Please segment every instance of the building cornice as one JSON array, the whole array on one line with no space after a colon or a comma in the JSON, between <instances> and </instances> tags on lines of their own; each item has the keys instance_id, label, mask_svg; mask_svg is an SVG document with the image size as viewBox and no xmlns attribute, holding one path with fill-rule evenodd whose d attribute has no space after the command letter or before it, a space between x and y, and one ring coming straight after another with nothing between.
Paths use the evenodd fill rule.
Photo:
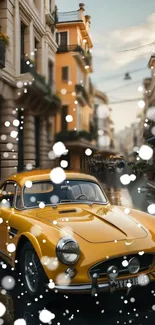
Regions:
<instances>
[{"instance_id":1,"label":"building cornice","mask_svg":"<svg viewBox=\"0 0 155 325\"><path fill-rule=\"evenodd\" d=\"M19 4L20 8L21 18L23 18L23 20L27 21L27 24L29 24L32 19L35 28L39 34L41 36L45 35L46 31L45 28L41 22L39 17L35 11L34 11L32 7L29 7L28 3L24 0L19 0Z\"/></svg>"},{"instance_id":2,"label":"building cornice","mask_svg":"<svg viewBox=\"0 0 155 325\"><path fill-rule=\"evenodd\" d=\"M15 78L10 74L6 71L4 69L1 77L0 75L0 79L10 86L16 88Z\"/></svg>"}]
</instances>

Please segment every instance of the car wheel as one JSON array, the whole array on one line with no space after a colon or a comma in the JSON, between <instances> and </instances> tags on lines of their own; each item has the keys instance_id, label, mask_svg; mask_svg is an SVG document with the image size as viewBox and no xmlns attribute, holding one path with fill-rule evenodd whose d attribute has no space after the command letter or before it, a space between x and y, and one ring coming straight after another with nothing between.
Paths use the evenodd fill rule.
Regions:
<instances>
[{"instance_id":1,"label":"car wheel","mask_svg":"<svg viewBox=\"0 0 155 325\"><path fill-rule=\"evenodd\" d=\"M45 284L49 282L43 268L37 255L31 243L27 242L24 246L21 252L19 261L20 269L25 287L26 290L29 296L34 297L39 295L45 293Z\"/></svg>"}]
</instances>

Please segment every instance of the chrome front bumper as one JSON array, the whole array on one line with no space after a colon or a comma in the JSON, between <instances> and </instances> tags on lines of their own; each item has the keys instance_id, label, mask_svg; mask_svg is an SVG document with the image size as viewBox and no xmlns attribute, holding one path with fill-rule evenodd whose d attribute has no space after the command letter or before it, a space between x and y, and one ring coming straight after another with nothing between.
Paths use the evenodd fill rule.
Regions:
<instances>
[{"instance_id":1,"label":"chrome front bumper","mask_svg":"<svg viewBox=\"0 0 155 325\"><path fill-rule=\"evenodd\" d=\"M71 293L75 294L76 292L77 294L84 293L82 294L87 293L91 293L92 289L92 284L85 284L81 285L75 285L61 286L55 285L54 290L58 290L58 292L63 293L69 293L67 294ZM98 283L98 292L102 292L105 291L110 288L110 287L109 283L106 283L102 284Z\"/></svg>"}]
</instances>

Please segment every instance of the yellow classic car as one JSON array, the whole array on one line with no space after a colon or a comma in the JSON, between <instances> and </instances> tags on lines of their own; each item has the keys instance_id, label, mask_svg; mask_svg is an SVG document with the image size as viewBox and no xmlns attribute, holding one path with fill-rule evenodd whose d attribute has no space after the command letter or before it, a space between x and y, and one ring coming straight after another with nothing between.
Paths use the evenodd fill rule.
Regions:
<instances>
[{"instance_id":1,"label":"yellow classic car","mask_svg":"<svg viewBox=\"0 0 155 325\"><path fill-rule=\"evenodd\" d=\"M51 181L51 170L33 170L11 176L1 185L0 198L0 256L20 273L28 293L31 297L38 296L45 288L64 293L89 293L93 295L102 291L112 291L116 289L130 289L135 286L144 286L150 283L154 286L155 276L155 218L151 215L134 209L130 210L124 207L111 206L98 180L94 176L69 171L65 172L65 178L61 183Z\"/></svg>"}]
</instances>

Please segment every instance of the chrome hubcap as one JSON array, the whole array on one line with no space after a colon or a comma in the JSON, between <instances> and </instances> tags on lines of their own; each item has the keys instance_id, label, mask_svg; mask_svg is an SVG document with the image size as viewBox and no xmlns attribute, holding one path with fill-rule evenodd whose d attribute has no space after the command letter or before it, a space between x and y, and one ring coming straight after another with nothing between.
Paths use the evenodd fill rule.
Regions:
<instances>
[{"instance_id":1,"label":"chrome hubcap","mask_svg":"<svg viewBox=\"0 0 155 325\"><path fill-rule=\"evenodd\" d=\"M25 263L24 267L25 271L25 279L28 287L30 291L34 292L33 293L37 291L38 287L39 280L38 265L38 261L36 255L31 251L27 251L25 255Z\"/></svg>"}]
</instances>

